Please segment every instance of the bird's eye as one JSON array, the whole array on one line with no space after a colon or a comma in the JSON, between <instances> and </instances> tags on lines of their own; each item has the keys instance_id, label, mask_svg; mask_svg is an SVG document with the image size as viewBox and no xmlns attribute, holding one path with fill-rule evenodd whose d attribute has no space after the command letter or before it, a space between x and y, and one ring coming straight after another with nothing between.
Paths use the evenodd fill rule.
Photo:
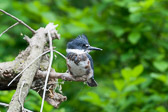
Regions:
<instances>
[{"instance_id":1,"label":"bird's eye","mask_svg":"<svg viewBox=\"0 0 168 112\"><path fill-rule=\"evenodd\" d=\"M87 44L83 44L84 47L89 47L89 45Z\"/></svg>"}]
</instances>

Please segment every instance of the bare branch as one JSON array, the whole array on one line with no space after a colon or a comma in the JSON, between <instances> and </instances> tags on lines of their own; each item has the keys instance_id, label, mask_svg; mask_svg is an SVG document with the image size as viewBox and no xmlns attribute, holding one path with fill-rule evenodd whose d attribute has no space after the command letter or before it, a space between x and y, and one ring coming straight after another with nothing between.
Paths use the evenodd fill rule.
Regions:
<instances>
[{"instance_id":1,"label":"bare branch","mask_svg":"<svg viewBox=\"0 0 168 112\"><path fill-rule=\"evenodd\" d=\"M7 107L10 105L5 103L0 102L0 105ZM24 109L24 111L29 112L33 112L33 111L26 109Z\"/></svg>"},{"instance_id":2,"label":"bare branch","mask_svg":"<svg viewBox=\"0 0 168 112\"><path fill-rule=\"evenodd\" d=\"M16 23L7 28L7 29L0 34L0 37L10 29L19 24L19 22L16 22Z\"/></svg>"},{"instance_id":3,"label":"bare branch","mask_svg":"<svg viewBox=\"0 0 168 112\"><path fill-rule=\"evenodd\" d=\"M72 81L85 82L87 79L88 78L84 76L82 77L76 77L76 78L71 75L69 74L71 73L58 73L54 71L56 70L52 69L49 76L51 79L62 79L66 81ZM41 71L39 69L35 77L45 78L45 77L47 73L46 71Z\"/></svg>"},{"instance_id":4,"label":"bare branch","mask_svg":"<svg viewBox=\"0 0 168 112\"><path fill-rule=\"evenodd\" d=\"M28 65L16 76L12 79L8 85L9 87L13 82L14 81L26 70L26 69L38 59L42 56L51 51L49 50L42 53L42 54L37 57L31 62L28 64L30 65ZM67 58L62 54L59 52L55 50L52 50L62 56L65 60Z\"/></svg>"},{"instance_id":5,"label":"bare branch","mask_svg":"<svg viewBox=\"0 0 168 112\"><path fill-rule=\"evenodd\" d=\"M34 34L36 33L34 29L33 29L21 20L14 16L1 9L0 10L0 11L7 15L11 17L17 21L22 24L26 27L31 31L32 31L33 35Z\"/></svg>"},{"instance_id":6,"label":"bare branch","mask_svg":"<svg viewBox=\"0 0 168 112\"><path fill-rule=\"evenodd\" d=\"M12 79L8 85L9 87L11 85L14 80L16 80L16 78L18 78L27 68L31 65L38 59L42 56L51 51L49 50L47 51L46 51L37 57L24 68L19 74Z\"/></svg>"},{"instance_id":7,"label":"bare branch","mask_svg":"<svg viewBox=\"0 0 168 112\"><path fill-rule=\"evenodd\" d=\"M61 53L56 50L52 50L55 52L60 55L66 60L67 58Z\"/></svg>"},{"instance_id":8,"label":"bare branch","mask_svg":"<svg viewBox=\"0 0 168 112\"><path fill-rule=\"evenodd\" d=\"M48 69L45 82L43 94L42 102L40 112L44 111L43 110L44 101L46 93L47 84L49 76L50 73L53 60L53 51L52 40L49 30L48 31L49 42L50 48L50 60Z\"/></svg>"},{"instance_id":9,"label":"bare branch","mask_svg":"<svg viewBox=\"0 0 168 112\"><path fill-rule=\"evenodd\" d=\"M21 86L24 80L25 82L25 84L22 89L20 102L23 103L24 103L26 97L32 84L34 77L36 73L39 68L40 63L41 59L40 57L37 61L36 61L23 72L22 76L19 81L18 85L17 83L17 88L14 95L13 96L11 101L10 104L8 111L9 112L20 112L21 110L21 106L19 102L19 95ZM28 64L33 61L35 58L39 56L39 54L42 54L44 50L44 46L45 46L47 42L46 41L46 37L45 33L42 32L44 32L44 28L40 28L37 32L31 39L32 44L30 52L28 56L24 62L24 66L30 65Z\"/></svg>"},{"instance_id":10,"label":"bare branch","mask_svg":"<svg viewBox=\"0 0 168 112\"><path fill-rule=\"evenodd\" d=\"M55 25L53 23L49 23L46 27L45 29L45 33L48 34L48 29L50 32L52 40L53 39L58 38L56 39L60 39L60 33L59 35L57 30L55 30L58 25L59 24Z\"/></svg>"},{"instance_id":11,"label":"bare branch","mask_svg":"<svg viewBox=\"0 0 168 112\"><path fill-rule=\"evenodd\" d=\"M26 34L23 39L26 40L30 45L31 41L31 40Z\"/></svg>"},{"instance_id":12,"label":"bare branch","mask_svg":"<svg viewBox=\"0 0 168 112\"><path fill-rule=\"evenodd\" d=\"M20 90L19 95L19 102L21 106L21 110L24 111L24 107L23 104L20 99L21 99L21 92L23 87L25 83L23 80Z\"/></svg>"}]
</instances>

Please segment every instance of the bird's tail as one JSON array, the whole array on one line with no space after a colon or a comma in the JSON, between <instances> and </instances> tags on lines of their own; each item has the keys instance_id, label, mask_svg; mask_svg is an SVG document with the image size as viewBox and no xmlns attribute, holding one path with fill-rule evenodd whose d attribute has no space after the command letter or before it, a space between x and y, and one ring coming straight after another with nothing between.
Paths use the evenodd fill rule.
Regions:
<instances>
[{"instance_id":1,"label":"bird's tail","mask_svg":"<svg viewBox=\"0 0 168 112\"><path fill-rule=\"evenodd\" d=\"M94 79L93 77L87 80L87 85L91 87L97 87L98 84L97 83Z\"/></svg>"}]
</instances>

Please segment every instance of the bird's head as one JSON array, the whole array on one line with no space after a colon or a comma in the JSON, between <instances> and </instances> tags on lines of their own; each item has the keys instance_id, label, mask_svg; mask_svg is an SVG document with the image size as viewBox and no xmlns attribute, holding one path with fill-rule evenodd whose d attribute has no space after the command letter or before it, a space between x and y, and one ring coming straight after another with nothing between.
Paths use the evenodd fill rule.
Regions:
<instances>
[{"instance_id":1,"label":"bird's head","mask_svg":"<svg viewBox=\"0 0 168 112\"><path fill-rule=\"evenodd\" d=\"M82 34L80 37L80 35L76 38L73 40L69 42L68 41L67 48L67 52L70 52L83 53L87 52L88 53L93 50L102 50L102 49L95 47L90 46L90 45L86 36L87 35Z\"/></svg>"}]
</instances>

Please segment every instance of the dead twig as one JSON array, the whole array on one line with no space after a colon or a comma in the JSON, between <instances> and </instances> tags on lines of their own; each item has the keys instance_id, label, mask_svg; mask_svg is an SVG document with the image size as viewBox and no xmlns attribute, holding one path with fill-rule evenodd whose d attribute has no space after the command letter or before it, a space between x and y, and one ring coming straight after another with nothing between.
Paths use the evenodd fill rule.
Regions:
<instances>
[{"instance_id":1,"label":"dead twig","mask_svg":"<svg viewBox=\"0 0 168 112\"><path fill-rule=\"evenodd\" d=\"M21 20L14 16L1 9L0 10L0 11L7 15L11 17L17 21L22 24L26 27L31 31L32 31L33 35L34 34L36 33L34 29L33 29Z\"/></svg>"},{"instance_id":2,"label":"dead twig","mask_svg":"<svg viewBox=\"0 0 168 112\"><path fill-rule=\"evenodd\" d=\"M23 87L25 83L23 80L20 90L19 95L19 104L20 102L22 112L24 112L24 108L23 104L20 99L21 97L21 92Z\"/></svg>"},{"instance_id":3,"label":"dead twig","mask_svg":"<svg viewBox=\"0 0 168 112\"><path fill-rule=\"evenodd\" d=\"M45 82L43 94L42 102L40 112L44 111L43 110L44 103L46 92L47 84L49 76L50 73L53 60L53 51L52 40L50 32L48 30L48 34L50 49L50 60L48 69Z\"/></svg>"},{"instance_id":4,"label":"dead twig","mask_svg":"<svg viewBox=\"0 0 168 112\"><path fill-rule=\"evenodd\" d=\"M71 75L69 74L71 73L58 73L53 69L52 69L49 76L51 79L62 79L66 81L70 81L85 82L87 79L87 77L83 76L84 77L79 77L75 78ZM39 69L35 77L40 78L45 78L45 77L47 73L46 71L41 71Z\"/></svg>"},{"instance_id":5,"label":"dead twig","mask_svg":"<svg viewBox=\"0 0 168 112\"><path fill-rule=\"evenodd\" d=\"M46 51L40 55L31 62L30 62L28 66L27 66L16 76L9 82L8 86L10 86L13 82L14 81L23 73L26 69L38 59L42 56L48 53L49 52L51 51L49 50L47 51ZM55 50L52 50L62 56L65 60L67 58L61 53Z\"/></svg>"},{"instance_id":6,"label":"dead twig","mask_svg":"<svg viewBox=\"0 0 168 112\"><path fill-rule=\"evenodd\" d=\"M19 81L17 85L17 87L14 95L13 96L11 101L10 104L8 111L9 112L20 112L21 110L21 106L19 102L19 96L21 86L24 80L25 82L25 84L22 89L21 94L22 97L20 99L21 100L20 102L23 104L31 86L35 75L39 68L40 64L42 58L41 57L36 61L23 72L22 76ZM24 61L23 68L25 67L36 58L40 55L38 54L42 54L44 50L44 48L47 42L46 39L46 34L44 32L44 28L39 28L41 29L38 29L36 34L31 38L31 45L32 45L29 53L27 57Z\"/></svg>"},{"instance_id":7,"label":"dead twig","mask_svg":"<svg viewBox=\"0 0 168 112\"><path fill-rule=\"evenodd\" d=\"M51 51L49 50L47 51L46 51L37 57L24 68L19 74L12 79L8 85L9 86L13 83L14 79L15 81L17 77L18 78L27 68L31 65L38 59L42 56Z\"/></svg>"},{"instance_id":8,"label":"dead twig","mask_svg":"<svg viewBox=\"0 0 168 112\"><path fill-rule=\"evenodd\" d=\"M0 105L7 107L10 105L5 103L0 102ZM26 109L24 109L24 111L29 112L33 112L33 111Z\"/></svg>"},{"instance_id":9,"label":"dead twig","mask_svg":"<svg viewBox=\"0 0 168 112\"><path fill-rule=\"evenodd\" d=\"M30 45L31 41L31 40L26 34L23 39L26 40Z\"/></svg>"},{"instance_id":10,"label":"dead twig","mask_svg":"<svg viewBox=\"0 0 168 112\"><path fill-rule=\"evenodd\" d=\"M9 30L15 26L19 24L19 22L16 22L16 23L7 28L7 29L0 34L0 37Z\"/></svg>"},{"instance_id":11,"label":"dead twig","mask_svg":"<svg viewBox=\"0 0 168 112\"><path fill-rule=\"evenodd\" d=\"M56 50L52 50L61 56L66 60L67 59L63 54Z\"/></svg>"}]
</instances>

